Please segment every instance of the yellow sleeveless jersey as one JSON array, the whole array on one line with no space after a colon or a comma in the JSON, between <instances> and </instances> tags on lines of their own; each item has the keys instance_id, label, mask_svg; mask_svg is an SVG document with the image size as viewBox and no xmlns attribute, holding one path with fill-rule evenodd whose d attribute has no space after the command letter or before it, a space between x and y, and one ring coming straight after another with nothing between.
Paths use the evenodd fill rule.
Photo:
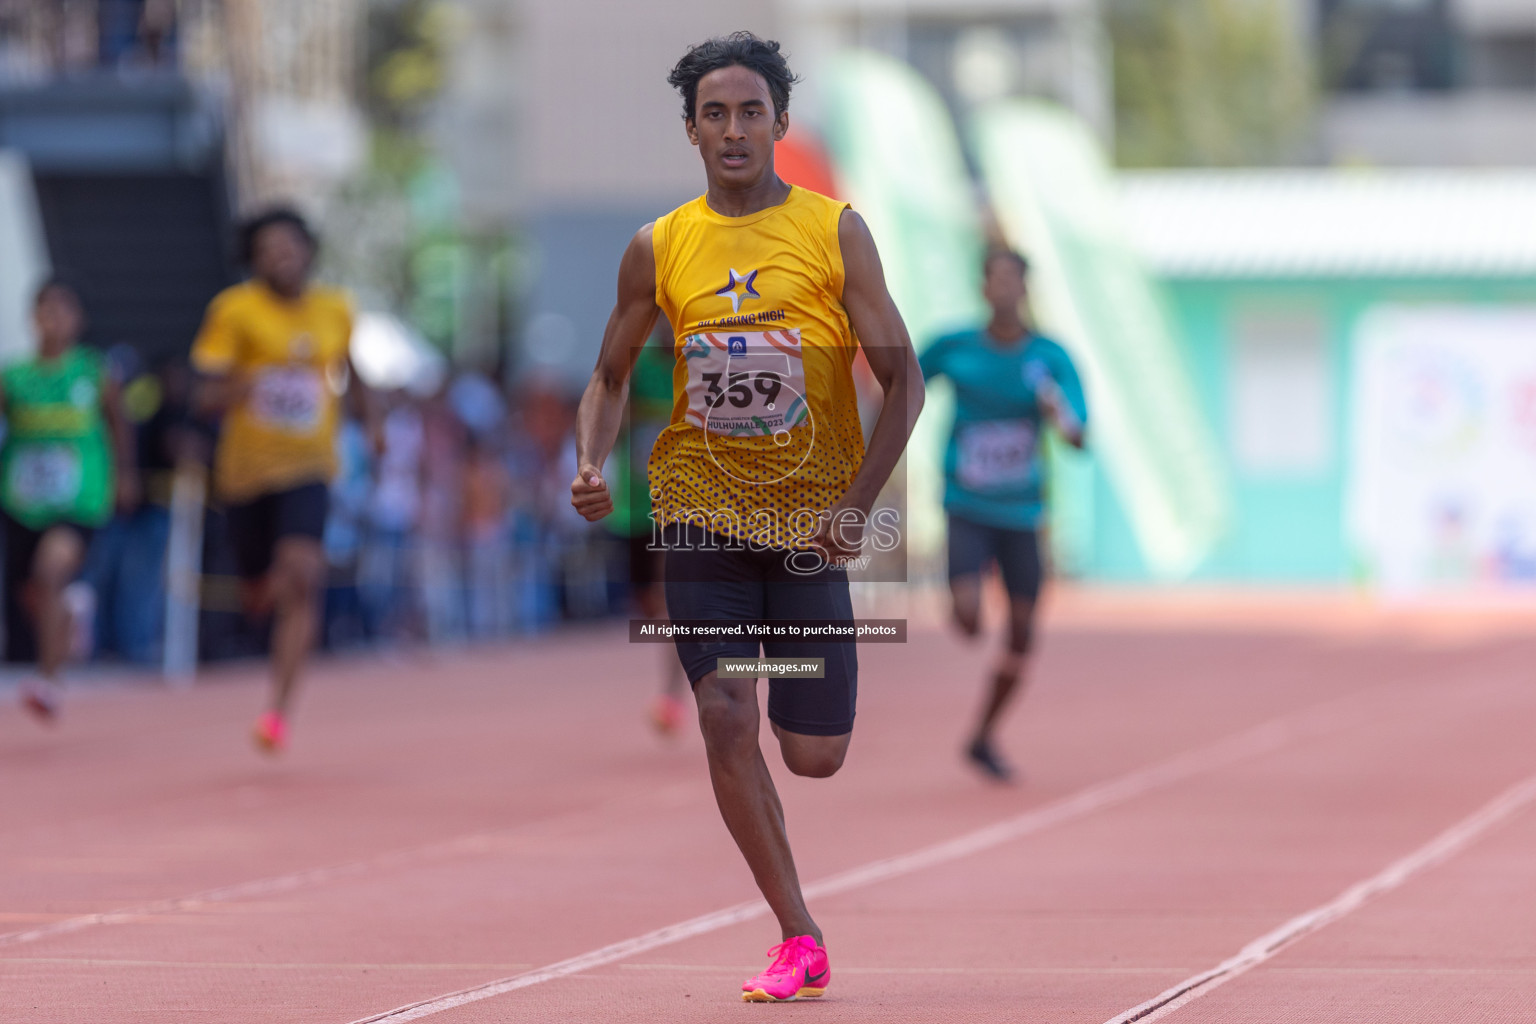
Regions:
<instances>
[{"instance_id":1,"label":"yellow sleeveless jersey","mask_svg":"<svg viewBox=\"0 0 1536 1024\"><path fill-rule=\"evenodd\" d=\"M194 368L202 373L250 375L252 387L247 399L227 413L215 458L216 493L226 501L245 502L265 494L332 479L336 466L335 444L340 386L344 379L352 326L350 306L342 292L310 287L298 301L285 301L261 283L252 281L226 289L212 301L190 355Z\"/></svg>"},{"instance_id":2,"label":"yellow sleeveless jersey","mask_svg":"<svg viewBox=\"0 0 1536 1024\"><path fill-rule=\"evenodd\" d=\"M658 304L674 328L673 412L652 450L649 469L653 514L661 525L689 520L724 535L775 548L803 548L817 527L816 519L843 497L862 461L864 446L851 367L857 345L841 300L845 278L837 227L846 204L794 186L785 203L741 218L719 215L701 197L656 220L653 231Z\"/></svg>"}]
</instances>

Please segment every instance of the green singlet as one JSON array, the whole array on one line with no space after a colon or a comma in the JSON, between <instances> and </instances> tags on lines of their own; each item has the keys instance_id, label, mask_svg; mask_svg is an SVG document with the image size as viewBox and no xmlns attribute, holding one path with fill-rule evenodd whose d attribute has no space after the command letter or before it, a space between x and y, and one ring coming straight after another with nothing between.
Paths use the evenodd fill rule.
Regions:
<instances>
[{"instance_id":1,"label":"green singlet","mask_svg":"<svg viewBox=\"0 0 1536 1024\"><path fill-rule=\"evenodd\" d=\"M619 536L644 537L651 533L651 503L647 465L656 438L669 421L673 404L673 368L675 360L670 336L657 335L648 340L637 358L630 382L630 410L625 427L616 442L608 469L611 496L615 506L614 513L602 520L609 531Z\"/></svg>"},{"instance_id":2,"label":"green singlet","mask_svg":"<svg viewBox=\"0 0 1536 1024\"><path fill-rule=\"evenodd\" d=\"M63 521L93 528L104 524L112 512L113 470L107 429L102 410L103 362L98 352L76 347L54 360L31 359L0 371L0 385L4 395L6 430L0 453L0 507L21 524L37 531Z\"/></svg>"}]
</instances>

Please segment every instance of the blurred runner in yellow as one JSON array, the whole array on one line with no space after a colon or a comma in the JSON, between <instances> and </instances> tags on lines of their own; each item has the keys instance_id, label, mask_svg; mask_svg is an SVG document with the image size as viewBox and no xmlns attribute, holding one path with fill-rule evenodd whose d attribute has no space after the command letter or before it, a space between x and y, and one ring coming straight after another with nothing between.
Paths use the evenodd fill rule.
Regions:
<instances>
[{"instance_id":1,"label":"blurred runner in yellow","mask_svg":"<svg viewBox=\"0 0 1536 1024\"><path fill-rule=\"evenodd\" d=\"M343 293L309 283L318 242L302 216L280 208L250 220L240 230L241 253L252 277L215 297L192 349L193 367L205 377L198 396L201 410L224 417L213 470L216 496L227 507L229 531L243 584L247 613L255 617L273 616L271 705L256 723L255 738L260 748L273 753L286 747L289 712L298 673L315 644L325 563L321 541L328 511L330 481L335 472L339 400L349 381L359 387L348 360L353 316Z\"/></svg>"}]
</instances>

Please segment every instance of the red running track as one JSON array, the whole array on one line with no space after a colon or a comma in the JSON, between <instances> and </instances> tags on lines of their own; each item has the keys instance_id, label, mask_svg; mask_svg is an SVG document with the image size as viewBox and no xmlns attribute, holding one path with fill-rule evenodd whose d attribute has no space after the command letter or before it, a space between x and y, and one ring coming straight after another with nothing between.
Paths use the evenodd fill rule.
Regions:
<instances>
[{"instance_id":1,"label":"red running track","mask_svg":"<svg viewBox=\"0 0 1536 1024\"><path fill-rule=\"evenodd\" d=\"M800 865L834 962L827 998L784 1008L737 1003L738 987L778 937L713 807L696 730L669 744L648 733L642 716L664 648L628 645L614 628L426 661L329 664L313 676L289 757L262 761L243 733L262 696L259 672L228 670L188 693L138 686L86 691L49 732L6 707L0 717L0 1022L231 1022L724 1020L784 1013L845 1021L1107 1021L1128 1019L1229 1022L1536 1021L1536 742L1535 643L1496 629L1415 640L1411 631L1250 610L1251 625L1160 617L1152 629L1125 608L1061 604L1044 633L1034 686L1004 737L1028 779L1015 789L982 784L957 759L989 653L916 625L910 644L862 646L860 716L847 766L833 780L799 780L774 763Z\"/></svg>"}]
</instances>

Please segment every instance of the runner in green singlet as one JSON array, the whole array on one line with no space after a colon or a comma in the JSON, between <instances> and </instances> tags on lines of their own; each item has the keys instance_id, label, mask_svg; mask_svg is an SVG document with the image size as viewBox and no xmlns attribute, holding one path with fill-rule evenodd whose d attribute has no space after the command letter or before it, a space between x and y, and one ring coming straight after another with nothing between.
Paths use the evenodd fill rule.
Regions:
<instances>
[{"instance_id":1,"label":"runner in green singlet","mask_svg":"<svg viewBox=\"0 0 1536 1024\"><path fill-rule=\"evenodd\" d=\"M38 675L22 683L22 703L41 719L53 719L58 713L60 671L69 652L72 624L64 591L80 571L92 532L106 522L116 505L130 507L138 502L138 485L129 430L114 383L107 374L100 354L77 345L85 321L79 295L61 280L49 280L37 293L33 314L39 342L37 357L0 370L0 404L7 429L0 449L0 521L4 534L6 600L15 603L35 639Z\"/></svg>"},{"instance_id":2,"label":"runner in green singlet","mask_svg":"<svg viewBox=\"0 0 1536 1024\"><path fill-rule=\"evenodd\" d=\"M653 331L636 358L629 389L629 415L616 446L612 486L615 511L603 521L607 530L624 541L628 578L638 611L649 620L667 619L663 577L664 555L650 515L651 501L647 462L657 437L670 421L673 404L673 357L671 328L663 322L662 329ZM649 713L652 726L665 737L675 734L685 719L686 676L672 651L666 650L660 692L654 697Z\"/></svg>"}]
</instances>

